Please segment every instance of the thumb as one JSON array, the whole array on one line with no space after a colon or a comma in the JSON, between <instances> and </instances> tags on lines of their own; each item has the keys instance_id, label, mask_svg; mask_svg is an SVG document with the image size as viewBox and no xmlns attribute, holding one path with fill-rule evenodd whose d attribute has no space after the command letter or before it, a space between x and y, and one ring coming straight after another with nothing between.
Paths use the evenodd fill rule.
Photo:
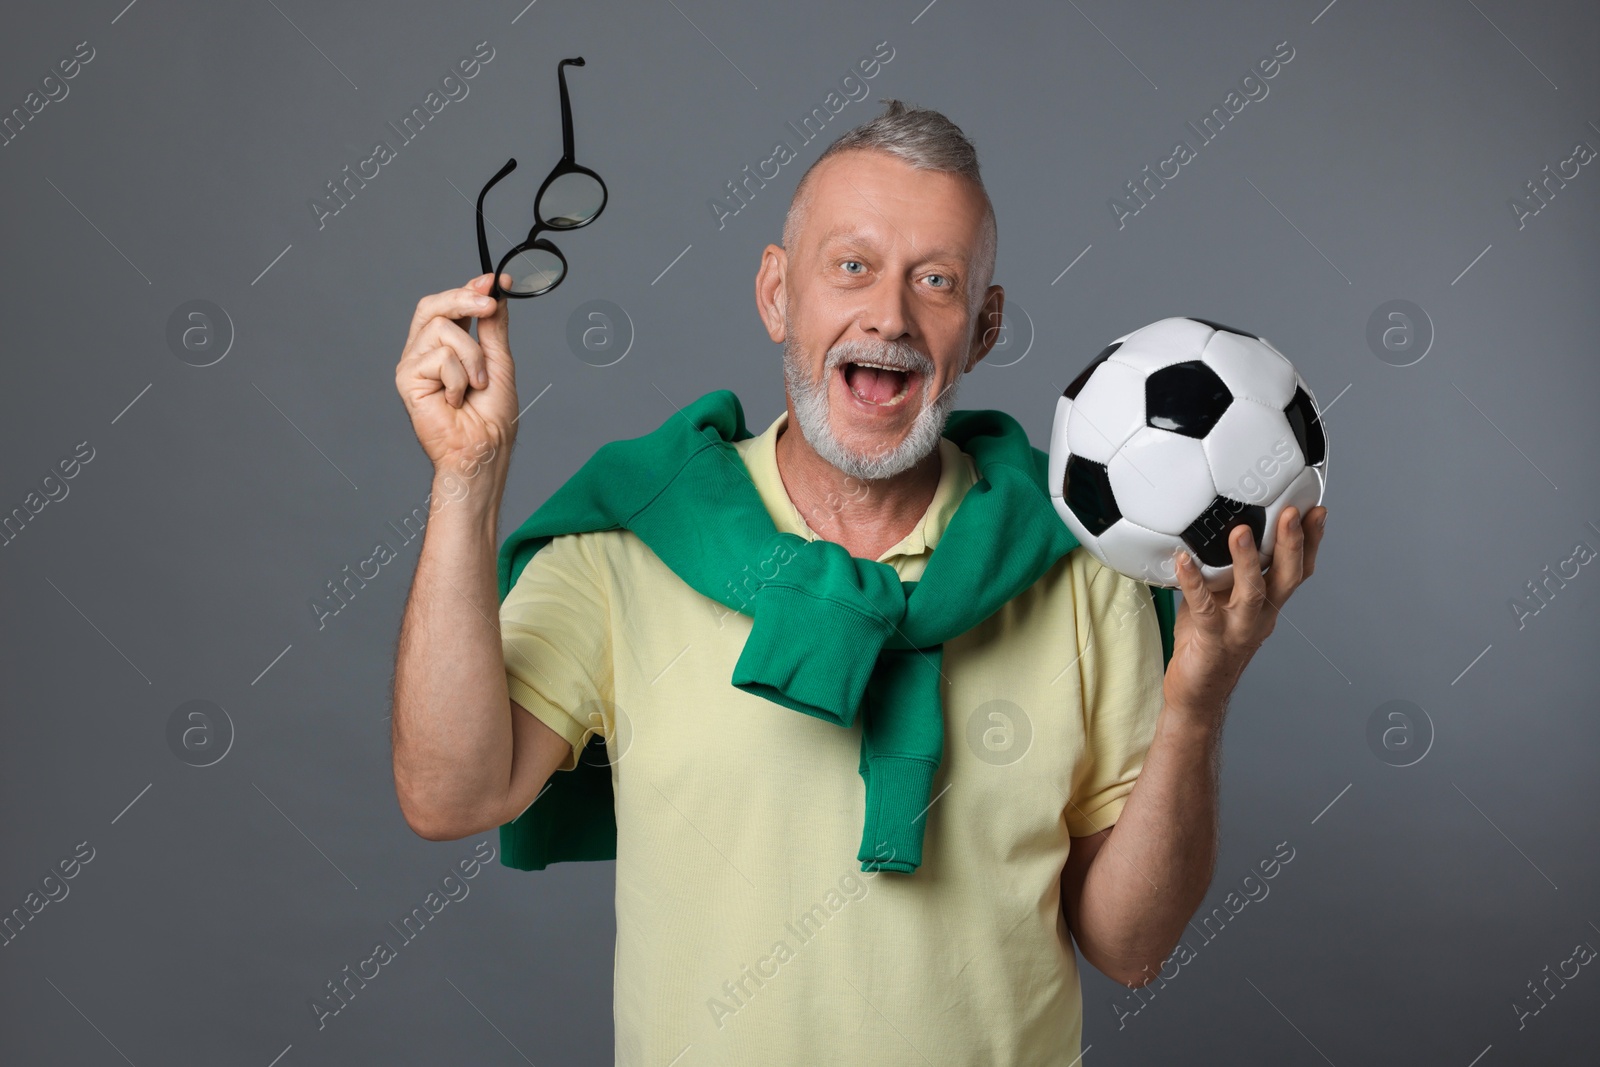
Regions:
<instances>
[{"instance_id":1,"label":"thumb","mask_svg":"<svg viewBox=\"0 0 1600 1067\"><path fill-rule=\"evenodd\" d=\"M492 314L477 318L477 338L487 360L500 366L509 372L511 368L511 357L508 335L510 297L501 296ZM485 274L469 282L469 287L487 295L491 288L491 275ZM502 287L511 283L509 276L501 274Z\"/></svg>"},{"instance_id":2,"label":"thumb","mask_svg":"<svg viewBox=\"0 0 1600 1067\"><path fill-rule=\"evenodd\" d=\"M1175 552L1175 563L1178 575L1180 588L1183 594L1179 608L1188 607L1191 615L1203 625L1211 625L1218 611L1216 600L1206 584L1193 556L1187 550L1180 548Z\"/></svg>"}]
</instances>

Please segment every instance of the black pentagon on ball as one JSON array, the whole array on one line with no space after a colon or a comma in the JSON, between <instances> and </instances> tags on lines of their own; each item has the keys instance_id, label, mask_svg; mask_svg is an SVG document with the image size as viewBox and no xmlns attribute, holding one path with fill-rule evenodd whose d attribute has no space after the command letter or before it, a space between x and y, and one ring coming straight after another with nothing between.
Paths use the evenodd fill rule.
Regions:
<instances>
[{"instance_id":1,"label":"black pentagon on ball","mask_svg":"<svg viewBox=\"0 0 1600 1067\"><path fill-rule=\"evenodd\" d=\"M1076 399L1092 374L1113 353L1121 347L1122 342L1116 342L1103 349L1064 390L1062 395L1069 399Z\"/></svg>"},{"instance_id":2,"label":"black pentagon on ball","mask_svg":"<svg viewBox=\"0 0 1600 1067\"><path fill-rule=\"evenodd\" d=\"M1198 322L1220 332L1226 332L1235 334L1255 340L1261 340L1258 336L1245 331L1208 320L1192 316L1186 316L1192 321Z\"/></svg>"},{"instance_id":3,"label":"black pentagon on ball","mask_svg":"<svg viewBox=\"0 0 1600 1067\"><path fill-rule=\"evenodd\" d=\"M1320 419L1310 398L1297 383L1294 395L1284 411L1296 438L1301 451L1308 465L1314 466L1322 463L1326 455L1326 442Z\"/></svg>"},{"instance_id":4,"label":"black pentagon on ball","mask_svg":"<svg viewBox=\"0 0 1600 1067\"><path fill-rule=\"evenodd\" d=\"M1216 424L1233 400L1232 394L1220 377L1204 362L1196 360L1171 365L1151 373L1145 380L1147 425L1195 438L1203 438Z\"/></svg>"},{"instance_id":5,"label":"black pentagon on ball","mask_svg":"<svg viewBox=\"0 0 1600 1067\"><path fill-rule=\"evenodd\" d=\"M1247 504L1219 495L1181 535L1184 542L1201 562L1211 567L1222 567L1231 565L1232 557L1227 542L1232 529L1240 525L1248 525L1258 549L1265 529L1265 508L1259 505Z\"/></svg>"},{"instance_id":6,"label":"black pentagon on ball","mask_svg":"<svg viewBox=\"0 0 1600 1067\"><path fill-rule=\"evenodd\" d=\"M1073 454L1068 460L1063 477L1062 498L1091 534L1098 536L1122 517L1115 500L1106 466Z\"/></svg>"}]
</instances>

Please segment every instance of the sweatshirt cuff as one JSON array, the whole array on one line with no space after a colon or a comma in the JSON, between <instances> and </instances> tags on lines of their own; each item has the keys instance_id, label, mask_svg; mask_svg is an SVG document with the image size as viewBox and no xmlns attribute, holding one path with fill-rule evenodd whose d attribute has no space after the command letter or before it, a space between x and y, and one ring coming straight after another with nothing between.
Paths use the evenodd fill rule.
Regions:
<instances>
[{"instance_id":1,"label":"sweatshirt cuff","mask_svg":"<svg viewBox=\"0 0 1600 1067\"><path fill-rule=\"evenodd\" d=\"M858 855L863 871L884 870L910 874L920 866L933 781L938 765L922 759L894 756L873 756L866 759L863 771L866 799L863 837Z\"/></svg>"},{"instance_id":2,"label":"sweatshirt cuff","mask_svg":"<svg viewBox=\"0 0 1600 1067\"><path fill-rule=\"evenodd\" d=\"M783 624L797 617L817 617L818 597L788 586L768 585L761 589L751 628L732 675L732 685L783 706L847 727L853 725L879 654L888 635L888 622L848 609L837 609L827 613L827 625L807 633L805 641L796 641Z\"/></svg>"}]
</instances>

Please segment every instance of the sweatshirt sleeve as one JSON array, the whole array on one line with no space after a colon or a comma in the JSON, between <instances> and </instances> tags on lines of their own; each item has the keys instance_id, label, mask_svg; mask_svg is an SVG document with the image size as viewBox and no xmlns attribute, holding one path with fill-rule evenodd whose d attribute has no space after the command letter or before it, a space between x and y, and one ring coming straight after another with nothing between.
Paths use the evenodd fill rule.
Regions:
<instances>
[{"instance_id":1,"label":"sweatshirt sleeve","mask_svg":"<svg viewBox=\"0 0 1600 1067\"><path fill-rule=\"evenodd\" d=\"M1084 754L1073 774L1073 790L1063 813L1070 836L1089 836L1115 824L1142 769L1163 703L1164 656L1159 625L1149 585L1110 570L1081 549L1074 590L1081 669L1079 673L1086 742Z\"/></svg>"},{"instance_id":2,"label":"sweatshirt sleeve","mask_svg":"<svg viewBox=\"0 0 1600 1067\"><path fill-rule=\"evenodd\" d=\"M609 609L604 578L594 556L593 534L558 535L531 558L501 604L499 617L509 698L568 741L572 748L558 770L575 770L580 753L593 734L607 735L613 696Z\"/></svg>"}]
</instances>

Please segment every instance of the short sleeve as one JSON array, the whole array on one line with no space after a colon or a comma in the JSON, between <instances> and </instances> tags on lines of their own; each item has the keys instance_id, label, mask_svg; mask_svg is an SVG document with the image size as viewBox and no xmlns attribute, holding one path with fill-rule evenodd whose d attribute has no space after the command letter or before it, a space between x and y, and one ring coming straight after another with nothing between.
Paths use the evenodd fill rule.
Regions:
<instances>
[{"instance_id":1,"label":"short sleeve","mask_svg":"<svg viewBox=\"0 0 1600 1067\"><path fill-rule=\"evenodd\" d=\"M575 770L581 751L593 734L605 734L606 713L613 698L609 611L604 580L593 555L592 534L570 534L555 537L531 557L499 608L504 661L509 697L569 742L572 749L558 770Z\"/></svg>"},{"instance_id":2,"label":"short sleeve","mask_svg":"<svg viewBox=\"0 0 1600 1067\"><path fill-rule=\"evenodd\" d=\"M1141 771L1162 706L1165 663L1161 635L1150 586L1105 567L1083 550L1079 569L1073 579L1080 648L1080 680L1086 742L1084 754L1074 771L1072 793L1064 812L1069 835L1081 837L1100 832L1116 822Z\"/></svg>"}]
</instances>

